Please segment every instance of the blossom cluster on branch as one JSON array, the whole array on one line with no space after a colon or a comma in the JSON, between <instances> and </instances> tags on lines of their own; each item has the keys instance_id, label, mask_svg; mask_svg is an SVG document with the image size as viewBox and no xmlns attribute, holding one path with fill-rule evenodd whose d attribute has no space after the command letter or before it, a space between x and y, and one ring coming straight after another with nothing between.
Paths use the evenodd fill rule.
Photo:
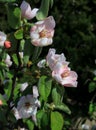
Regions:
<instances>
[{"instance_id":1,"label":"blossom cluster on branch","mask_svg":"<svg viewBox=\"0 0 96 130\"><path fill-rule=\"evenodd\" d=\"M4 69L4 78L2 78L2 85L4 86L9 85L9 89L5 87L4 94L2 94L2 99L0 99L0 106L4 107L3 106L4 102L3 103L4 99L8 108L8 111L6 111L7 120L9 121L8 113L9 109L16 119L17 120L32 118L33 124L28 119L29 123L25 120L30 130L32 130L33 128L30 129L30 125L28 124L34 125L40 129L42 128L42 124L43 116L47 118L48 118L46 122L44 127L45 127L47 122L47 127L49 122L49 120L51 120L51 124L52 130L54 130L53 124L54 120L56 114L60 120L60 128L57 130L61 130L63 126L63 117L59 111L55 112L54 113L55 108L57 110L61 110L68 113L69 114L71 113L69 109L63 102L62 96L64 96L64 87L77 87L77 77L78 77L76 72L71 70L69 66L68 67L69 63L70 62L66 61L66 58L63 53L61 54L56 54L56 50L54 48L50 48L48 53L45 59L40 61L39 56L40 56L41 48L52 44L55 30L56 23L54 18L51 16L46 17L39 20L34 23L31 24L30 21L38 15L39 9L37 8L31 9L31 8L30 4L25 1L24 0L18 8L18 13L20 10L20 21L20 26L18 25L19 27L16 26L14 30L15 30L13 37L15 42L16 41L15 46L12 40L10 37L13 32L8 35L4 32L0 30L0 48L3 50L0 52L2 55L2 64L8 69ZM48 71L51 71L51 75L49 75ZM49 99L49 98L51 94L52 100ZM20 125L21 124L17 123L19 129ZM29 44L29 50L26 49ZM55 83L54 85L53 79L55 79ZM51 119L50 119L49 118L48 114L50 115ZM44 72L43 74L42 69L42 67ZM9 26L13 27L13 25ZM37 77L35 76L37 73ZM16 13L14 16L15 17ZM14 48L16 45L15 49ZM4 50L4 55L3 53ZM36 71L34 70L37 69ZM58 90L61 89L60 91ZM58 98L53 98L56 97ZM16 121L15 124L16 126Z\"/></svg>"}]
</instances>

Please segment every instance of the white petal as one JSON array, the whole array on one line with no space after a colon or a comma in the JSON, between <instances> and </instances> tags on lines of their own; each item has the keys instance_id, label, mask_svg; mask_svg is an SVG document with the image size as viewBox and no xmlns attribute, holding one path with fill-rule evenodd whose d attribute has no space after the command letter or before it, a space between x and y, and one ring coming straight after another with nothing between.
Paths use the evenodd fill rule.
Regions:
<instances>
[{"instance_id":1,"label":"white petal","mask_svg":"<svg viewBox=\"0 0 96 130\"><path fill-rule=\"evenodd\" d=\"M37 86L33 86L33 97L37 98L39 95L38 91Z\"/></svg>"},{"instance_id":2,"label":"white petal","mask_svg":"<svg viewBox=\"0 0 96 130\"><path fill-rule=\"evenodd\" d=\"M28 87L28 83L26 82L22 84L21 85L20 91L22 92Z\"/></svg>"},{"instance_id":3,"label":"white petal","mask_svg":"<svg viewBox=\"0 0 96 130\"><path fill-rule=\"evenodd\" d=\"M44 68L46 63L46 60L44 58L43 60L39 61L37 65L39 68Z\"/></svg>"},{"instance_id":4,"label":"white petal","mask_svg":"<svg viewBox=\"0 0 96 130\"><path fill-rule=\"evenodd\" d=\"M31 17L34 18L35 17L38 10L38 8L34 8L31 12Z\"/></svg>"},{"instance_id":5,"label":"white petal","mask_svg":"<svg viewBox=\"0 0 96 130\"><path fill-rule=\"evenodd\" d=\"M39 38L39 34L35 32L34 32L30 33L31 40L32 39L38 39Z\"/></svg>"}]
</instances>

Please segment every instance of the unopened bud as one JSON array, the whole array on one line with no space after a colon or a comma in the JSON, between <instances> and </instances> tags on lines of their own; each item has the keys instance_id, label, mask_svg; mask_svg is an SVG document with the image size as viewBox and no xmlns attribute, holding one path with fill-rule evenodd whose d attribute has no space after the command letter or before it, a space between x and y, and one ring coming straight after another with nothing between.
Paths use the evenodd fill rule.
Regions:
<instances>
[{"instance_id":1,"label":"unopened bud","mask_svg":"<svg viewBox=\"0 0 96 130\"><path fill-rule=\"evenodd\" d=\"M8 48L7 49L11 47L11 42L9 41L5 41L4 46L6 47L4 48Z\"/></svg>"},{"instance_id":2,"label":"unopened bud","mask_svg":"<svg viewBox=\"0 0 96 130\"><path fill-rule=\"evenodd\" d=\"M1 99L0 102L0 106L4 104L3 103Z\"/></svg>"}]
</instances>

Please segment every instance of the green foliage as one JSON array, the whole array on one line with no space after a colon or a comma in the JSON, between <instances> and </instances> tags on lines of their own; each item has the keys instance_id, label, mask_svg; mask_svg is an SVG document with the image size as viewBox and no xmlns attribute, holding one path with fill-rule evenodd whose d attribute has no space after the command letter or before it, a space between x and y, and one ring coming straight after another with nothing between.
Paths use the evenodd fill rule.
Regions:
<instances>
[{"instance_id":1,"label":"green foliage","mask_svg":"<svg viewBox=\"0 0 96 130\"><path fill-rule=\"evenodd\" d=\"M14 35L16 39L23 39L23 29L22 28L18 30L17 30Z\"/></svg>"},{"instance_id":2,"label":"green foliage","mask_svg":"<svg viewBox=\"0 0 96 130\"><path fill-rule=\"evenodd\" d=\"M23 122L26 123L29 130L34 130L34 125L32 121L33 120L27 119L23 119Z\"/></svg>"},{"instance_id":3,"label":"green foliage","mask_svg":"<svg viewBox=\"0 0 96 130\"><path fill-rule=\"evenodd\" d=\"M48 79L47 76L42 76L39 80L38 87L39 85L39 92L41 96L44 101L47 101L49 94L50 96L51 88L52 80Z\"/></svg>"},{"instance_id":4,"label":"green foliage","mask_svg":"<svg viewBox=\"0 0 96 130\"><path fill-rule=\"evenodd\" d=\"M6 2L10 3L11 2L15 2L17 0L0 0L0 2Z\"/></svg>"},{"instance_id":5,"label":"green foliage","mask_svg":"<svg viewBox=\"0 0 96 130\"><path fill-rule=\"evenodd\" d=\"M54 130L62 130L64 122L62 115L58 112L54 111L56 112L51 112L51 129ZM57 117L58 117L58 118L57 119Z\"/></svg>"},{"instance_id":6,"label":"green foliage","mask_svg":"<svg viewBox=\"0 0 96 130\"><path fill-rule=\"evenodd\" d=\"M49 9L50 0L42 0L41 5L36 17L38 20L42 20L47 17Z\"/></svg>"},{"instance_id":7,"label":"green foliage","mask_svg":"<svg viewBox=\"0 0 96 130\"><path fill-rule=\"evenodd\" d=\"M55 85L55 86L52 90L52 99L55 105L59 105L62 101L62 98L64 94L64 87L61 87L57 85Z\"/></svg>"},{"instance_id":8,"label":"green foliage","mask_svg":"<svg viewBox=\"0 0 96 130\"><path fill-rule=\"evenodd\" d=\"M10 5L5 6L7 7L8 21L9 24L11 28L16 29L18 29L21 25L21 12L20 8Z\"/></svg>"}]
</instances>

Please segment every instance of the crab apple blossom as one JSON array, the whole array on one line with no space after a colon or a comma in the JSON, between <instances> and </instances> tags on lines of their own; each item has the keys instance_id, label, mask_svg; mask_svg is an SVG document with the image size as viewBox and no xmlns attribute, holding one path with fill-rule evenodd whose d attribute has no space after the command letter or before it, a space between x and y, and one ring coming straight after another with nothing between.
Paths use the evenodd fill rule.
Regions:
<instances>
[{"instance_id":1,"label":"crab apple blossom","mask_svg":"<svg viewBox=\"0 0 96 130\"><path fill-rule=\"evenodd\" d=\"M38 99L36 98L39 96L36 86L33 86L33 95L30 95L22 96L19 101L17 105L17 106L18 107L13 109L14 113L15 116L17 120L23 118L28 118L32 116L33 121L36 122L36 118L37 108L40 107L40 103Z\"/></svg>"},{"instance_id":2,"label":"crab apple blossom","mask_svg":"<svg viewBox=\"0 0 96 130\"><path fill-rule=\"evenodd\" d=\"M9 54L7 54L6 59L3 61L5 62L7 67L10 67L12 64L12 62Z\"/></svg>"},{"instance_id":3,"label":"crab apple blossom","mask_svg":"<svg viewBox=\"0 0 96 130\"><path fill-rule=\"evenodd\" d=\"M58 82L62 85L68 87L77 87L77 77L78 77L76 73L77 72L71 71L69 67L62 64L57 63L59 64L57 65L56 65L52 73L52 77Z\"/></svg>"},{"instance_id":4,"label":"crab apple blossom","mask_svg":"<svg viewBox=\"0 0 96 130\"><path fill-rule=\"evenodd\" d=\"M63 53L61 55L57 54L56 53L55 55L56 51L55 49L49 49L48 55L46 57L46 61L49 67L52 71L52 77L58 82L62 85L68 87L72 86L70 87L77 87L77 77L78 77L76 73L76 72L70 70L70 68L68 66L69 62L66 61L66 58Z\"/></svg>"},{"instance_id":5,"label":"crab apple blossom","mask_svg":"<svg viewBox=\"0 0 96 130\"><path fill-rule=\"evenodd\" d=\"M51 45L53 41L54 31L55 25L55 21L53 17L54 16L50 16L45 19L41 21L35 23L35 25L31 28L30 32L31 42L34 46L39 46L39 47Z\"/></svg>"},{"instance_id":6,"label":"crab apple blossom","mask_svg":"<svg viewBox=\"0 0 96 130\"><path fill-rule=\"evenodd\" d=\"M37 8L31 9L31 8L30 4L25 1L23 1L20 6L21 10L21 17L24 18L28 19L29 20L35 17L38 10Z\"/></svg>"},{"instance_id":7,"label":"crab apple blossom","mask_svg":"<svg viewBox=\"0 0 96 130\"><path fill-rule=\"evenodd\" d=\"M0 46L3 47L4 46L4 42L5 42L7 37L5 33L0 31Z\"/></svg>"},{"instance_id":8,"label":"crab apple blossom","mask_svg":"<svg viewBox=\"0 0 96 130\"><path fill-rule=\"evenodd\" d=\"M56 50L52 48L50 49L49 50L49 51L46 57L46 60L47 64L51 70L53 70L57 62L58 63L59 62L64 64L67 65L70 63L66 61L66 58L63 53L61 55L57 54L55 54L56 52Z\"/></svg>"}]
</instances>

